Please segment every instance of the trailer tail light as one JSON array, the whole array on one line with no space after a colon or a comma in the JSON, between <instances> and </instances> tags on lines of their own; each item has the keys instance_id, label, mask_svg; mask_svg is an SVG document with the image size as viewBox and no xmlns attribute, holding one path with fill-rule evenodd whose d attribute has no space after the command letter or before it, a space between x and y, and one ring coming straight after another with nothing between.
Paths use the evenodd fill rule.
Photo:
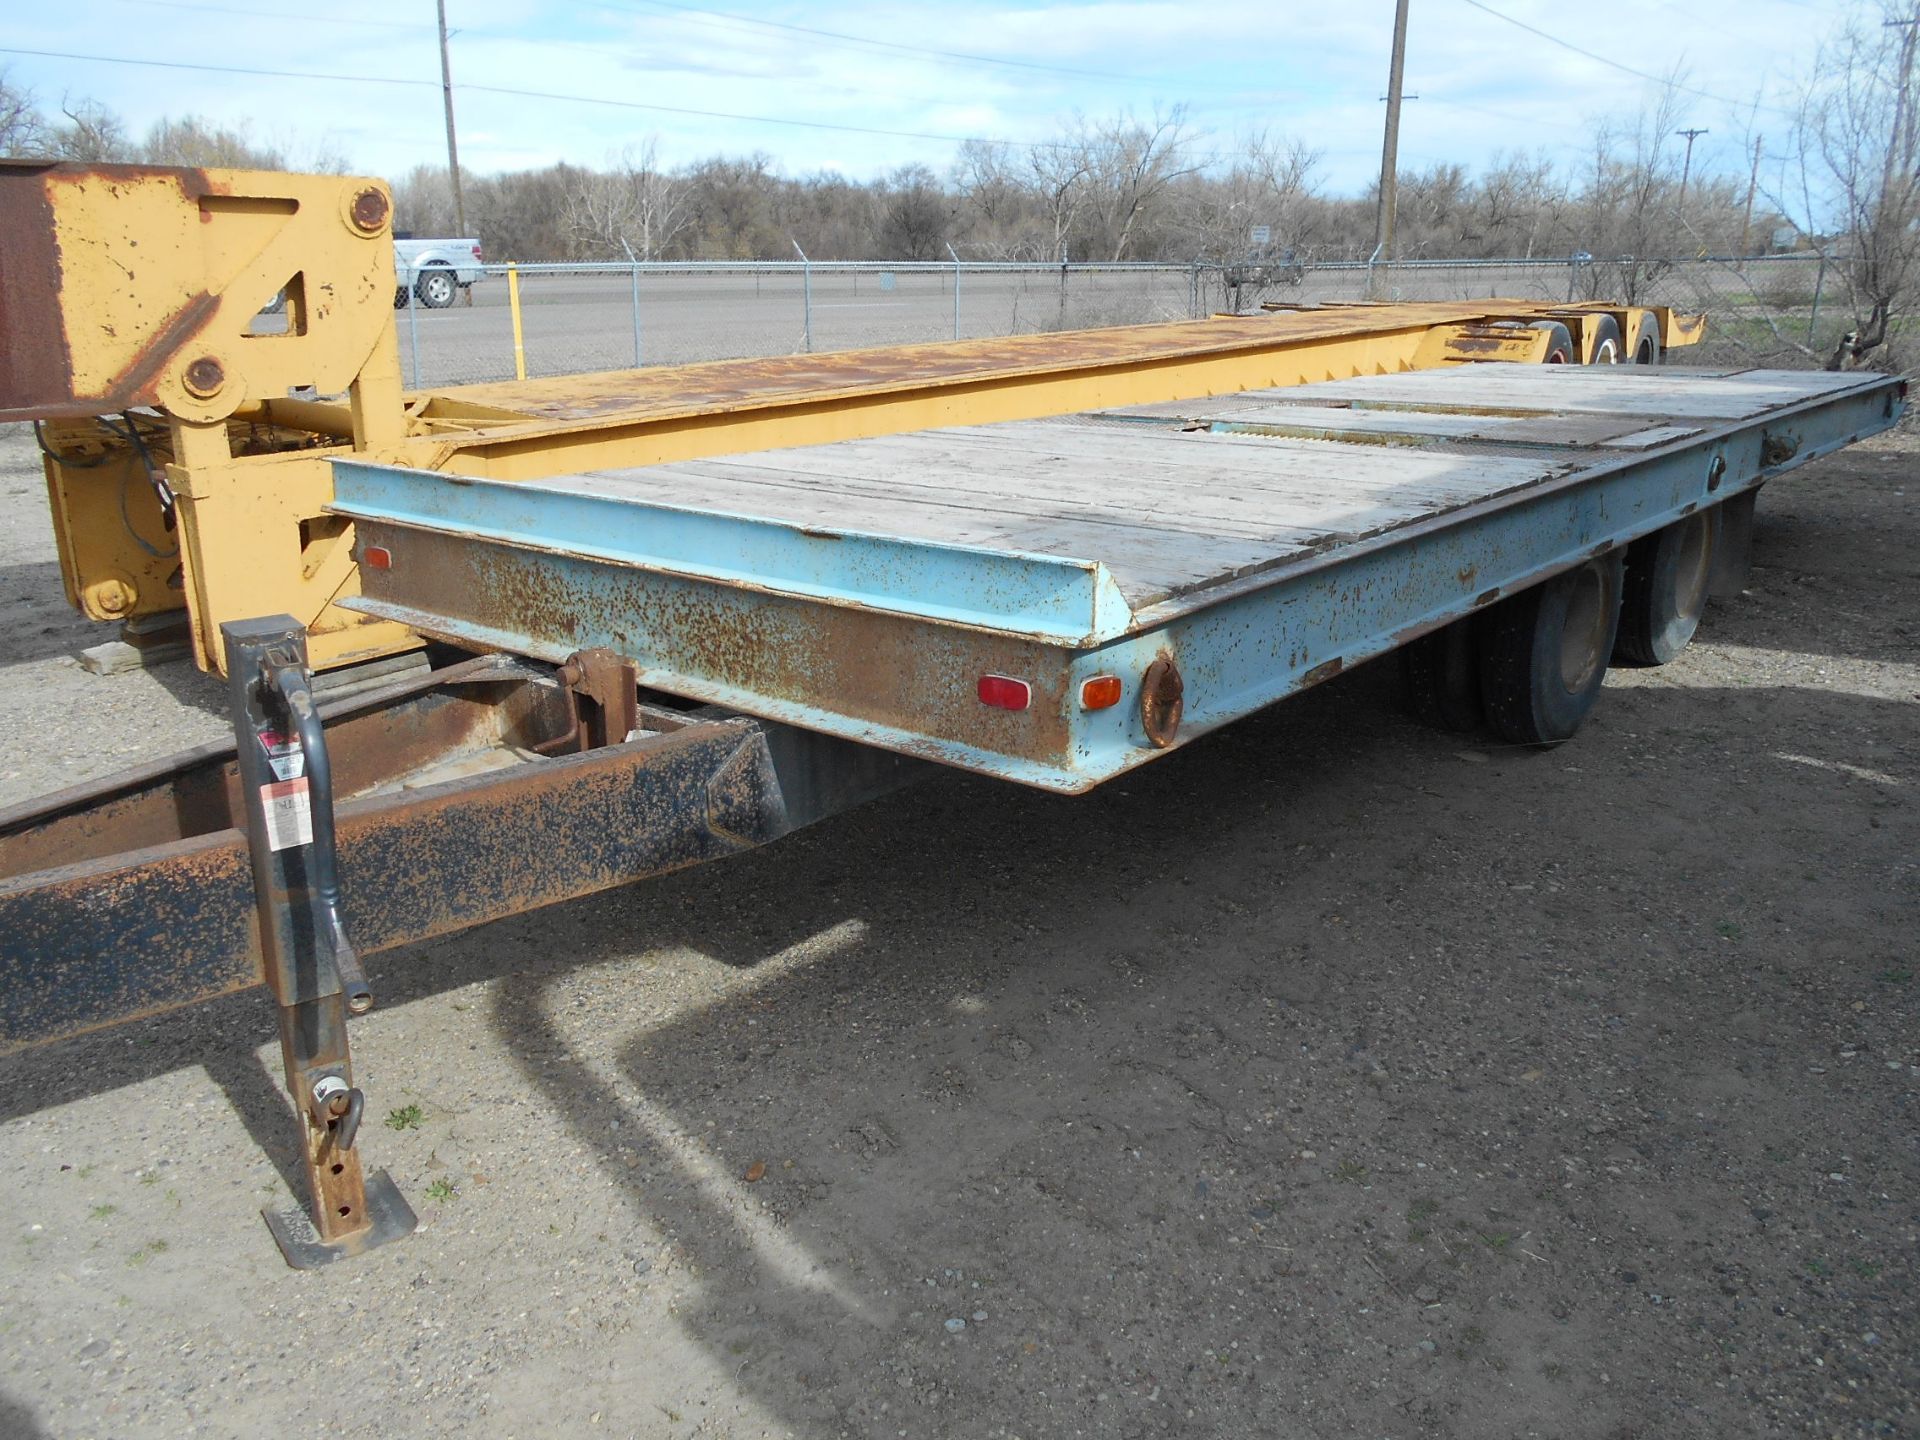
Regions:
<instances>
[{"instance_id":1,"label":"trailer tail light","mask_svg":"<svg viewBox=\"0 0 1920 1440\"><path fill-rule=\"evenodd\" d=\"M980 702L986 705L1013 711L1023 711L1029 708L1031 701L1031 687L1027 682L1014 678L990 674L980 677L977 692Z\"/></svg>"},{"instance_id":2,"label":"trailer tail light","mask_svg":"<svg viewBox=\"0 0 1920 1440\"><path fill-rule=\"evenodd\" d=\"M390 550L381 546L367 546L362 550L361 563L366 568L377 570L387 570L391 568L392 558Z\"/></svg>"},{"instance_id":3,"label":"trailer tail light","mask_svg":"<svg viewBox=\"0 0 1920 1440\"><path fill-rule=\"evenodd\" d=\"M1081 687L1081 703L1083 708L1090 711L1104 710L1117 705L1122 697L1122 683L1119 677L1114 675L1101 675L1086 680Z\"/></svg>"}]
</instances>

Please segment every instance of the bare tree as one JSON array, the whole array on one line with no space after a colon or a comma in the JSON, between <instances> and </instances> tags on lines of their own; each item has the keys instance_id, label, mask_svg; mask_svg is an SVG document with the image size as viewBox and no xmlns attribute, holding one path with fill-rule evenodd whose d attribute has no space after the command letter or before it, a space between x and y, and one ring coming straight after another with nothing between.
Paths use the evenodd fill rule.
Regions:
<instances>
[{"instance_id":1,"label":"bare tree","mask_svg":"<svg viewBox=\"0 0 1920 1440\"><path fill-rule=\"evenodd\" d=\"M1036 146L1029 150L1027 160L1029 182L1036 193L1049 228L1045 253L1034 258L1050 260L1066 258L1068 238L1089 196L1093 158L1082 136L1073 140Z\"/></svg>"},{"instance_id":2,"label":"bare tree","mask_svg":"<svg viewBox=\"0 0 1920 1440\"><path fill-rule=\"evenodd\" d=\"M244 127L230 128L193 115L178 118L164 117L151 127L139 149L139 158L150 163L183 166L281 170L287 168L283 151L254 141Z\"/></svg>"},{"instance_id":3,"label":"bare tree","mask_svg":"<svg viewBox=\"0 0 1920 1440\"><path fill-rule=\"evenodd\" d=\"M1601 294L1630 303L1643 299L1651 285L1666 271L1684 234L1677 216L1678 168L1670 141L1684 119L1679 101L1684 76L1676 68L1661 91L1626 124L1606 120L1597 128L1575 214L1579 247L1599 258L1586 273L1591 299Z\"/></svg>"},{"instance_id":4,"label":"bare tree","mask_svg":"<svg viewBox=\"0 0 1920 1440\"><path fill-rule=\"evenodd\" d=\"M1920 122L1915 93L1916 51L1920 44L1920 3L1898 4L1883 0L1877 9L1856 15L1834 42L1822 49L1802 100L1791 163L1799 180L1799 218L1806 233L1821 234L1820 217L1831 216L1842 235L1838 273L1852 309L1854 328L1828 359L1828 369L1861 364L1877 349L1882 363L1893 364L1891 323L1901 302L1911 298L1920 270Z\"/></svg>"},{"instance_id":5,"label":"bare tree","mask_svg":"<svg viewBox=\"0 0 1920 1440\"><path fill-rule=\"evenodd\" d=\"M120 117L95 100L83 99L78 100L64 99L61 108L66 121L54 126L54 138L62 159L91 163L109 163L131 159L132 148Z\"/></svg>"},{"instance_id":6,"label":"bare tree","mask_svg":"<svg viewBox=\"0 0 1920 1440\"><path fill-rule=\"evenodd\" d=\"M1112 262L1127 258L1145 221L1149 220L1172 185L1201 168L1188 160L1193 138L1186 128L1185 107L1177 107L1163 115L1157 112L1150 123L1140 123L1126 115L1092 132L1087 149L1088 167L1100 232L1099 241Z\"/></svg>"},{"instance_id":7,"label":"bare tree","mask_svg":"<svg viewBox=\"0 0 1920 1440\"><path fill-rule=\"evenodd\" d=\"M896 170L885 182L889 195L879 237L881 254L887 258L921 260L939 258L943 253L951 219L951 207L933 172L924 165L908 165Z\"/></svg>"},{"instance_id":8,"label":"bare tree","mask_svg":"<svg viewBox=\"0 0 1920 1440\"><path fill-rule=\"evenodd\" d=\"M659 259L689 224L686 180L662 171L657 164L657 139L650 138L637 155L631 146L621 152L608 172L584 171L566 197L564 217L572 259Z\"/></svg>"},{"instance_id":9,"label":"bare tree","mask_svg":"<svg viewBox=\"0 0 1920 1440\"><path fill-rule=\"evenodd\" d=\"M14 83L8 70L0 68L0 157L31 157L49 155L54 148L52 133L38 107L32 90Z\"/></svg>"}]
</instances>

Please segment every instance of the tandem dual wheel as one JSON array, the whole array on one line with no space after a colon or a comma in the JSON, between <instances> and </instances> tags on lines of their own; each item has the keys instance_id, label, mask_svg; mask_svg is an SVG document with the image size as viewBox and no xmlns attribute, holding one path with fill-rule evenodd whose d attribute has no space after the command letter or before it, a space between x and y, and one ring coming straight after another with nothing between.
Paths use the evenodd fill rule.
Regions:
<instances>
[{"instance_id":1,"label":"tandem dual wheel","mask_svg":"<svg viewBox=\"0 0 1920 1440\"><path fill-rule=\"evenodd\" d=\"M1717 510L1706 510L1583 564L1409 643L1399 651L1409 707L1415 718L1437 729L1466 733L1484 728L1515 744L1548 745L1570 739L1596 704L1610 663L1658 665L1675 658L1693 637L1708 598L1720 520Z\"/></svg>"},{"instance_id":2,"label":"tandem dual wheel","mask_svg":"<svg viewBox=\"0 0 1920 1440\"><path fill-rule=\"evenodd\" d=\"M1643 314L1636 319L1632 338L1623 337L1619 323L1611 316L1600 316L1592 325L1591 365L1658 365L1662 355L1658 325L1651 315ZM1581 364L1581 347L1566 324L1550 320L1527 322L1527 328L1546 331L1548 338L1541 364Z\"/></svg>"}]
</instances>

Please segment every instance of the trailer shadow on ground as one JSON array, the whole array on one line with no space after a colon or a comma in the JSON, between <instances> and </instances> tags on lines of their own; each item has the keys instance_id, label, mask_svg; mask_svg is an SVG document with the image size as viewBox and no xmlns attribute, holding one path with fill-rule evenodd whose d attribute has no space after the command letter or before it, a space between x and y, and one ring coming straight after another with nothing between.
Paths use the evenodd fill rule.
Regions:
<instances>
[{"instance_id":1,"label":"trailer shadow on ground","mask_svg":"<svg viewBox=\"0 0 1920 1440\"><path fill-rule=\"evenodd\" d=\"M1918 924L1920 741L1909 702L1765 681L1765 666L1706 647L1669 670L1620 674L1580 738L1548 753L1421 731L1397 712L1391 666L1368 666L1077 801L946 775L739 859L375 958L383 1014L487 981L493 1038L518 1074L488 1079L553 1114L648 1238L622 1267L639 1294L603 1302L658 1322L586 1352L560 1348L493 1379L492 1433L589 1430L589 1416L696 1415L743 1401L797 1433L1522 1433L1747 1433L1847 1413L1894 1434L1920 1420L1907 1335L1917 1316L1909 1197L1920 1172L1908 1135L1920 992L1903 946ZM293 1126L264 1046L271 1012L257 992L6 1061L0 1116L10 1118L203 1065L291 1185ZM504 1294L536 1281L531 1263L455 1233L413 1242L486 1258ZM727 1387L653 1362L666 1324ZM657 1022L645 1013L669 963L701 989ZM1796 608L1762 643L1787 651L1819 642ZM370 1266L417 1266L403 1245Z\"/></svg>"},{"instance_id":2,"label":"trailer shadow on ground","mask_svg":"<svg viewBox=\"0 0 1920 1440\"><path fill-rule=\"evenodd\" d=\"M647 943L684 943L729 966L784 952L803 956L593 1063L561 1024L572 958L519 967L494 990L494 1023L524 1074L630 1194L688 1280L679 1320L774 1415L803 1433L1004 1424L1041 1433L1288 1432L1311 1413L1343 1432L1473 1421L1486 1433L1557 1419L1568 1434L1737 1429L1757 1412L1818 1413L1836 1381L1809 1368L1766 1396L1720 1390L1724 1348L1803 1345L1913 1320L1902 1225L1916 1157L1891 1142L1909 1079L1883 1077L1913 1033L1914 988L1898 979L1912 887L1863 915L1838 870L1898 873L1915 841L1910 706L1805 690L1644 689L1615 694L1582 741L1553 754L1501 753L1408 731L1359 677L1077 804L959 779L910 792L832 834L684 880L645 912L680 919ZM1915 1418L1900 1362L1840 1344L1855 1404L1897 1428ZM617 898L568 929L568 952L603 927L629 949L639 936ZM1850 1054L1871 1096L1823 1077ZM621 1414L619 1385L601 1384L592 1401Z\"/></svg>"}]
</instances>

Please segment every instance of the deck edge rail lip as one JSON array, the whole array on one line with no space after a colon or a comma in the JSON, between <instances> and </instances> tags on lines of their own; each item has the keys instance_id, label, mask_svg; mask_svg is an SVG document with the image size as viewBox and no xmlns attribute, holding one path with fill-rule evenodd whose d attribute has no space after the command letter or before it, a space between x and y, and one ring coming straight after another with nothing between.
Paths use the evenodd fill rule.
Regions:
<instances>
[{"instance_id":1,"label":"deck edge rail lip","mask_svg":"<svg viewBox=\"0 0 1920 1440\"><path fill-rule=\"evenodd\" d=\"M521 482L461 478L397 467L341 459L335 462L335 496L327 510L358 521L497 544L528 552L616 565L633 570L843 608L866 609L1053 645L1082 649L1128 633L1134 626L1134 611L1105 562L1014 549L917 539L838 527L819 527L731 511L618 498L544 483L536 490ZM651 514L684 517L690 522L738 528L783 540L841 539L868 551L960 558L992 567L987 584L1010 571L1026 572L1037 586L1055 578L1062 588L1056 597L1035 593L1028 611L998 614L980 605L934 603L914 595L878 589L861 591L618 547L535 539L522 531L409 506L402 495L392 504L340 494L363 476L382 486L418 495L473 493L511 497L548 496L633 519ZM342 598L342 607L373 615L364 595Z\"/></svg>"}]
</instances>

